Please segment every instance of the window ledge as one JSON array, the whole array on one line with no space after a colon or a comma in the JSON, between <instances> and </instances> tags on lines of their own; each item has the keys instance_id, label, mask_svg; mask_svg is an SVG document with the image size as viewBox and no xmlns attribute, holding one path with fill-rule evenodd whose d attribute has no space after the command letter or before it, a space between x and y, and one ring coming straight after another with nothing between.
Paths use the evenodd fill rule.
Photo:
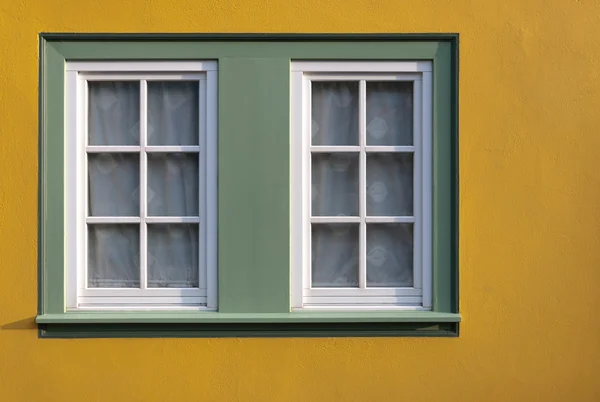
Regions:
<instances>
[{"instance_id":1,"label":"window ledge","mask_svg":"<svg viewBox=\"0 0 600 402\"><path fill-rule=\"evenodd\" d=\"M88 338L125 337L323 337L342 336L346 337L365 336L406 336L457 337L460 319L460 314L423 311L404 311L400 312L302 312L280 313L246 313L186 312L70 312L59 314L40 314L36 319L40 329L40 336L44 338Z\"/></svg>"}]
</instances>

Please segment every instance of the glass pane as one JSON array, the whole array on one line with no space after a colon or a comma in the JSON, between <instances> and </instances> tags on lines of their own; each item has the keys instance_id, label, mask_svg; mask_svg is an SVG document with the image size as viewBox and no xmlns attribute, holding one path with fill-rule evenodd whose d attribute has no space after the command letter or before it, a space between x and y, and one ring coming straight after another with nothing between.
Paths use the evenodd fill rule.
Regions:
<instances>
[{"instance_id":1,"label":"glass pane","mask_svg":"<svg viewBox=\"0 0 600 402\"><path fill-rule=\"evenodd\" d=\"M88 154L89 197L88 202L88 210L89 216L139 216L139 185L140 181L139 164L139 155L126 153L100 153L96 154Z\"/></svg>"},{"instance_id":2,"label":"glass pane","mask_svg":"<svg viewBox=\"0 0 600 402\"><path fill-rule=\"evenodd\" d=\"M367 286L372 287L413 287L413 224L367 224Z\"/></svg>"},{"instance_id":3,"label":"glass pane","mask_svg":"<svg viewBox=\"0 0 600 402\"><path fill-rule=\"evenodd\" d=\"M367 145L413 145L413 82L367 82L366 107L366 121Z\"/></svg>"},{"instance_id":4,"label":"glass pane","mask_svg":"<svg viewBox=\"0 0 600 402\"><path fill-rule=\"evenodd\" d=\"M199 229L197 224L149 224L148 229L148 288L155 288L160 287L181 288L199 287Z\"/></svg>"},{"instance_id":5,"label":"glass pane","mask_svg":"<svg viewBox=\"0 0 600 402\"><path fill-rule=\"evenodd\" d=\"M147 85L148 95L148 145L199 145L199 81L169 81L163 82L149 81Z\"/></svg>"},{"instance_id":6,"label":"glass pane","mask_svg":"<svg viewBox=\"0 0 600 402\"><path fill-rule=\"evenodd\" d=\"M148 158L148 215L153 216L199 216L199 164L198 154L178 153L169 153L163 154L149 153Z\"/></svg>"},{"instance_id":7,"label":"glass pane","mask_svg":"<svg viewBox=\"0 0 600 402\"><path fill-rule=\"evenodd\" d=\"M312 145L358 145L358 82L324 82L312 81L312 130L311 134L312 138Z\"/></svg>"},{"instance_id":8,"label":"glass pane","mask_svg":"<svg viewBox=\"0 0 600 402\"><path fill-rule=\"evenodd\" d=\"M312 224L312 287L358 287L359 224Z\"/></svg>"},{"instance_id":9,"label":"glass pane","mask_svg":"<svg viewBox=\"0 0 600 402\"><path fill-rule=\"evenodd\" d=\"M140 244L139 235L139 225L125 224L121 225L111 224L94 224L88 226L88 287L97 288L140 288L139 251Z\"/></svg>"},{"instance_id":10,"label":"glass pane","mask_svg":"<svg viewBox=\"0 0 600 402\"><path fill-rule=\"evenodd\" d=\"M372 216L412 216L413 212L413 155L408 153L368 153L367 158L367 215Z\"/></svg>"},{"instance_id":11,"label":"glass pane","mask_svg":"<svg viewBox=\"0 0 600 402\"><path fill-rule=\"evenodd\" d=\"M140 93L138 81L111 82L107 81L88 81L89 102L88 123L88 139L89 145L139 145Z\"/></svg>"},{"instance_id":12,"label":"glass pane","mask_svg":"<svg viewBox=\"0 0 600 402\"><path fill-rule=\"evenodd\" d=\"M354 154L346 153L334 153L330 154L312 153L312 185L311 189L312 207L312 216L358 216L358 202L359 198L358 191L359 176L358 153Z\"/></svg>"}]
</instances>

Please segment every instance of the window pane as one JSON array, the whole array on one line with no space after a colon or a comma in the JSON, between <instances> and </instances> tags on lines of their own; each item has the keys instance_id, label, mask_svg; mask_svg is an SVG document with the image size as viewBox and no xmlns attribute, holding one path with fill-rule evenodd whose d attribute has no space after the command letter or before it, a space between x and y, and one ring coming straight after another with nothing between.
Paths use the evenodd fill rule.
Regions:
<instances>
[{"instance_id":1,"label":"window pane","mask_svg":"<svg viewBox=\"0 0 600 402\"><path fill-rule=\"evenodd\" d=\"M88 154L89 197L88 204L88 212L90 216L139 216L139 185L140 181L139 166L139 155L126 153L100 153L96 154Z\"/></svg>"},{"instance_id":2,"label":"window pane","mask_svg":"<svg viewBox=\"0 0 600 402\"><path fill-rule=\"evenodd\" d=\"M107 224L95 225L88 225L88 287L97 288L136 288L140 286L139 273L139 226L129 224L123 225Z\"/></svg>"},{"instance_id":3,"label":"window pane","mask_svg":"<svg viewBox=\"0 0 600 402\"><path fill-rule=\"evenodd\" d=\"M88 139L89 145L139 145L140 94L139 82L135 81L112 82L104 81L88 81L89 102L88 129Z\"/></svg>"},{"instance_id":4,"label":"window pane","mask_svg":"<svg viewBox=\"0 0 600 402\"><path fill-rule=\"evenodd\" d=\"M312 287L358 287L359 224L312 224Z\"/></svg>"},{"instance_id":5,"label":"window pane","mask_svg":"<svg viewBox=\"0 0 600 402\"><path fill-rule=\"evenodd\" d=\"M372 287L413 287L413 224L367 224L367 286Z\"/></svg>"},{"instance_id":6,"label":"window pane","mask_svg":"<svg viewBox=\"0 0 600 402\"><path fill-rule=\"evenodd\" d=\"M358 145L358 82L324 82L314 81L312 84L312 123L311 127L312 145Z\"/></svg>"},{"instance_id":7,"label":"window pane","mask_svg":"<svg viewBox=\"0 0 600 402\"><path fill-rule=\"evenodd\" d=\"M149 81L147 85L148 95L148 123L147 128L149 145L199 145L199 81L181 82L168 81L164 82Z\"/></svg>"},{"instance_id":8,"label":"window pane","mask_svg":"<svg viewBox=\"0 0 600 402\"><path fill-rule=\"evenodd\" d=\"M199 229L197 224L149 224L148 229L148 288L155 288L166 287L177 288L199 287Z\"/></svg>"},{"instance_id":9,"label":"window pane","mask_svg":"<svg viewBox=\"0 0 600 402\"><path fill-rule=\"evenodd\" d=\"M346 153L334 153L330 154L314 153L312 156L312 184L311 188L312 208L312 216L358 216L358 203L359 197L358 193L359 185L358 187L359 178L358 153L354 154Z\"/></svg>"},{"instance_id":10,"label":"window pane","mask_svg":"<svg viewBox=\"0 0 600 402\"><path fill-rule=\"evenodd\" d=\"M412 216L413 212L413 155L408 153L368 153L367 158L367 215L374 216Z\"/></svg>"},{"instance_id":11,"label":"window pane","mask_svg":"<svg viewBox=\"0 0 600 402\"><path fill-rule=\"evenodd\" d=\"M367 82L366 107L366 119L367 145L413 145L413 82Z\"/></svg>"},{"instance_id":12,"label":"window pane","mask_svg":"<svg viewBox=\"0 0 600 402\"><path fill-rule=\"evenodd\" d=\"M199 163L198 154L176 153L169 153L163 154L149 153L148 158L148 215L153 216L198 216L199 210Z\"/></svg>"}]
</instances>

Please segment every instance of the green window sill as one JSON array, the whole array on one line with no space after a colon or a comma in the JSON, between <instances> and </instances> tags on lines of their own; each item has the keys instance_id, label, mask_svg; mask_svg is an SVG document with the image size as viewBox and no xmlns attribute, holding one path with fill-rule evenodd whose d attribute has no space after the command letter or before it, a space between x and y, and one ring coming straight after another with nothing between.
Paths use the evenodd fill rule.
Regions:
<instances>
[{"instance_id":1,"label":"green window sill","mask_svg":"<svg viewBox=\"0 0 600 402\"><path fill-rule=\"evenodd\" d=\"M43 314L36 318L40 331L40 336L44 338L77 338L86 337L99 338L122 337L325 337L348 336L406 336L457 337L461 314L413 311L400 312L306 312L243 314L208 312L69 312L59 314Z\"/></svg>"}]
</instances>

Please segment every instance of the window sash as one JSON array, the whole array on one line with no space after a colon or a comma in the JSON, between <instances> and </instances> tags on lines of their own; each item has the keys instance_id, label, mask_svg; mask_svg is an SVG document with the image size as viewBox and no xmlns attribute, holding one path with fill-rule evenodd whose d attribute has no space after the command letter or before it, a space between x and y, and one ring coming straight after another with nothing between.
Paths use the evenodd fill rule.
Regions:
<instances>
[{"instance_id":1,"label":"window sash","mask_svg":"<svg viewBox=\"0 0 600 402\"><path fill-rule=\"evenodd\" d=\"M292 184L292 199L300 201L292 206L292 309L328 308L337 309L386 309L390 308L431 310L432 304L432 215L432 82L431 63L427 62L295 62L292 66ZM315 146L310 144L311 110L311 81L359 81L359 146ZM311 227L312 223L359 223L359 288L313 288L311 284ZM405 222L414 224L413 262L414 284L409 288L384 288L366 287L366 223L393 223ZM366 146L366 81L400 81L413 81L413 146ZM359 154L359 216L311 216L311 154L319 152L349 152ZM390 217L368 216L366 209L366 155L373 152L413 153L414 157L413 164L413 186L414 208L412 216L398 216Z\"/></svg>"},{"instance_id":2,"label":"window sash","mask_svg":"<svg viewBox=\"0 0 600 402\"><path fill-rule=\"evenodd\" d=\"M215 62L69 62L66 69L66 156L65 161L66 181L65 226L67 245L66 257L67 273L67 310L86 309L190 309L215 310L217 306L216 235L216 125L217 74ZM140 82L140 146L88 146L87 124L88 102L87 81L131 80ZM87 225L100 223L130 223L140 225L140 288L89 288L87 282ZM197 81L199 86L199 146L147 146L147 82L153 80ZM151 223L193 223L199 225L199 288L148 288L147 239L147 225ZM132 153L140 155L140 216L88 216L88 194L87 155L100 152L115 153ZM146 216L147 202L148 168L146 155L154 152L167 153L197 153L199 160L199 216Z\"/></svg>"}]
</instances>

